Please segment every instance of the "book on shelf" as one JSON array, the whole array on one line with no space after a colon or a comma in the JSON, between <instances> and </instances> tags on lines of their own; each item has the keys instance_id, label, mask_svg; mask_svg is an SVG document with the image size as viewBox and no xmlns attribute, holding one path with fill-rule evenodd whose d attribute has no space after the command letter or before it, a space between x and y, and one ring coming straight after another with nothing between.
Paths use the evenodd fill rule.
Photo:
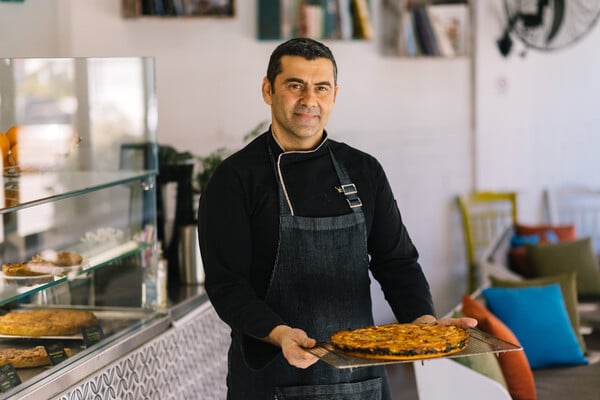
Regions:
<instances>
[{"instance_id":1,"label":"book on shelf","mask_svg":"<svg viewBox=\"0 0 600 400\"><path fill-rule=\"evenodd\" d=\"M344 40L348 40L352 39L353 35L353 19L351 13L351 7L350 0L338 0L338 14L340 29L340 38Z\"/></svg>"},{"instance_id":2,"label":"book on shelf","mask_svg":"<svg viewBox=\"0 0 600 400\"><path fill-rule=\"evenodd\" d=\"M399 40L403 44L399 44L400 55L404 56L415 57L421 54L421 50L417 42L413 21L413 17L412 13L402 13L401 17L401 36Z\"/></svg>"},{"instance_id":3,"label":"book on shelf","mask_svg":"<svg viewBox=\"0 0 600 400\"><path fill-rule=\"evenodd\" d=\"M325 2L323 11L324 11L323 37L327 38L336 39L341 39L340 22L339 0L322 0Z\"/></svg>"},{"instance_id":4,"label":"book on shelf","mask_svg":"<svg viewBox=\"0 0 600 400\"><path fill-rule=\"evenodd\" d=\"M324 37L323 34L324 16L323 18L324 11L321 4L315 4L302 1L300 9L300 22L298 32L298 36L313 38L320 38Z\"/></svg>"},{"instance_id":5,"label":"book on shelf","mask_svg":"<svg viewBox=\"0 0 600 400\"><path fill-rule=\"evenodd\" d=\"M133 18L138 17L141 13L141 2L138 0L123 0L122 3L122 16L125 18Z\"/></svg>"},{"instance_id":6,"label":"book on shelf","mask_svg":"<svg viewBox=\"0 0 600 400\"><path fill-rule=\"evenodd\" d=\"M141 0L141 14L144 15L157 15L157 12L155 0Z\"/></svg>"},{"instance_id":7,"label":"book on shelf","mask_svg":"<svg viewBox=\"0 0 600 400\"><path fill-rule=\"evenodd\" d=\"M172 0L173 2L174 7L175 11L175 15L181 16L186 14L186 8L185 0Z\"/></svg>"},{"instance_id":8,"label":"book on shelf","mask_svg":"<svg viewBox=\"0 0 600 400\"><path fill-rule=\"evenodd\" d=\"M459 56L467 54L471 51L470 46L470 28L469 9L468 4L432 4L428 6L428 10L432 17L434 17L441 29L445 34L453 49L454 55Z\"/></svg>"},{"instance_id":9,"label":"book on shelf","mask_svg":"<svg viewBox=\"0 0 600 400\"><path fill-rule=\"evenodd\" d=\"M281 36L281 20L280 13L281 15L280 1L273 1L259 0L257 4L257 9L259 20L257 32L259 38L268 40L269 39L279 39Z\"/></svg>"},{"instance_id":10,"label":"book on shelf","mask_svg":"<svg viewBox=\"0 0 600 400\"><path fill-rule=\"evenodd\" d=\"M371 40L373 37L373 28L371 23L371 19L369 7L367 0L352 0L352 11L354 19L354 37L367 40Z\"/></svg>"},{"instance_id":11,"label":"book on shelf","mask_svg":"<svg viewBox=\"0 0 600 400\"><path fill-rule=\"evenodd\" d=\"M432 29L433 37L434 42L437 44L437 49L440 55L446 57L451 57L455 55L455 50L446 30L446 27L443 22L440 18L436 13L432 11L430 6L426 4L425 9L427 18Z\"/></svg>"},{"instance_id":12,"label":"book on shelf","mask_svg":"<svg viewBox=\"0 0 600 400\"><path fill-rule=\"evenodd\" d=\"M281 23L280 32L281 38L287 38L294 37L298 35L298 24L300 16L300 8L301 0L280 0L280 25Z\"/></svg>"},{"instance_id":13,"label":"book on shelf","mask_svg":"<svg viewBox=\"0 0 600 400\"><path fill-rule=\"evenodd\" d=\"M432 26L424 6L420 6L412 9L414 23L417 39L423 55L430 56L440 56L440 52L433 30Z\"/></svg>"},{"instance_id":14,"label":"book on shelf","mask_svg":"<svg viewBox=\"0 0 600 400\"><path fill-rule=\"evenodd\" d=\"M174 16L179 14L177 14L176 5L176 0L162 0L163 4L163 15L168 16Z\"/></svg>"}]
</instances>

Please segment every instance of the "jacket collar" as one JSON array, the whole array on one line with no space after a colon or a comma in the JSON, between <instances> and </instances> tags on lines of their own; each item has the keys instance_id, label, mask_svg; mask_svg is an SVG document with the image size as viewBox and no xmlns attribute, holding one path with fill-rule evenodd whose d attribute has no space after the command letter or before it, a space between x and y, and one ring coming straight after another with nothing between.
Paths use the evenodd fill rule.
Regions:
<instances>
[{"instance_id":1,"label":"jacket collar","mask_svg":"<svg viewBox=\"0 0 600 400\"><path fill-rule=\"evenodd\" d=\"M285 151L278 141L273 133L271 125L268 132L268 140L273 152L276 157L283 153L288 154L317 154L327 150L328 142L328 135L326 129L324 132L323 138L320 144L315 148L310 150L294 151Z\"/></svg>"}]
</instances>

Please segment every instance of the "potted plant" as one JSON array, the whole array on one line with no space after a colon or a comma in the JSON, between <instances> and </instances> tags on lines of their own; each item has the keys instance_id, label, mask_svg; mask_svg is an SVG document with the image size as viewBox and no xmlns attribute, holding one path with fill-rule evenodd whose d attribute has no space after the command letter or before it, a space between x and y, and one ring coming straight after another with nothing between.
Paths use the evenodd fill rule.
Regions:
<instances>
[{"instance_id":1,"label":"potted plant","mask_svg":"<svg viewBox=\"0 0 600 400\"><path fill-rule=\"evenodd\" d=\"M220 147L219 148L205 156L196 156L197 167L197 171L195 175L194 183L195 185L194 190L197 195L200 195L205 189L212 175L217 167L230 153L226 147ZM258 124L249 132L243 137L243 141L247 142L262 133L269 123L267 119Z\"/></svg>"}]
</instances>

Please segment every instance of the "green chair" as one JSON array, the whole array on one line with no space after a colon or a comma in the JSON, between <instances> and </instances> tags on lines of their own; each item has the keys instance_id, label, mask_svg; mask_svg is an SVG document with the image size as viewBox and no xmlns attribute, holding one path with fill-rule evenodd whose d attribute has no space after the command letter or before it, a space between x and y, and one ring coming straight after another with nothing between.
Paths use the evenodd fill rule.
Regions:
<instances>
[{"instance_id":1,"label":"green chair","mask_svg":"<svg viewBox=\"0 0 600 400\"><path fill-rule=\"evenodd\" d=\"M467 263L467 283L468 293L474 292L480 284L480 261L484 251L509 227L513 227L517 220L517 194L513 192L499 192L481 191L457 196L458 207L461 216Z\"/></svg>"}]
</instances>

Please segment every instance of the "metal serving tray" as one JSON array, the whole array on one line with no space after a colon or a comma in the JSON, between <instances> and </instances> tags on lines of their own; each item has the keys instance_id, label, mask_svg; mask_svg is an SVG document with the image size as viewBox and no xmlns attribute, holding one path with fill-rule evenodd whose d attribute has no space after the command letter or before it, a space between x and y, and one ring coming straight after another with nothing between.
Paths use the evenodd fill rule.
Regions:
<instances>
[{"instance_id":1,"label":"metal serving tray","mask_svg":"<svg viewBox=\"0 0 600 400\"><path fill-rule=\"evenodd\" d=\"M371 366L409 362L420 361L432 359L431 357L402 360L383 360L364 358L351 356L337 350L328 342L318 344L313 348L305 350L315 355L325 362L339 369ZM449 358L469 356L473 355L491 353L497 353L522 350L522 347L506 341L477 329L467 329L470 335L470 339L466 348L460 352L436 358Z\"/></svg>"}]
</instances>

